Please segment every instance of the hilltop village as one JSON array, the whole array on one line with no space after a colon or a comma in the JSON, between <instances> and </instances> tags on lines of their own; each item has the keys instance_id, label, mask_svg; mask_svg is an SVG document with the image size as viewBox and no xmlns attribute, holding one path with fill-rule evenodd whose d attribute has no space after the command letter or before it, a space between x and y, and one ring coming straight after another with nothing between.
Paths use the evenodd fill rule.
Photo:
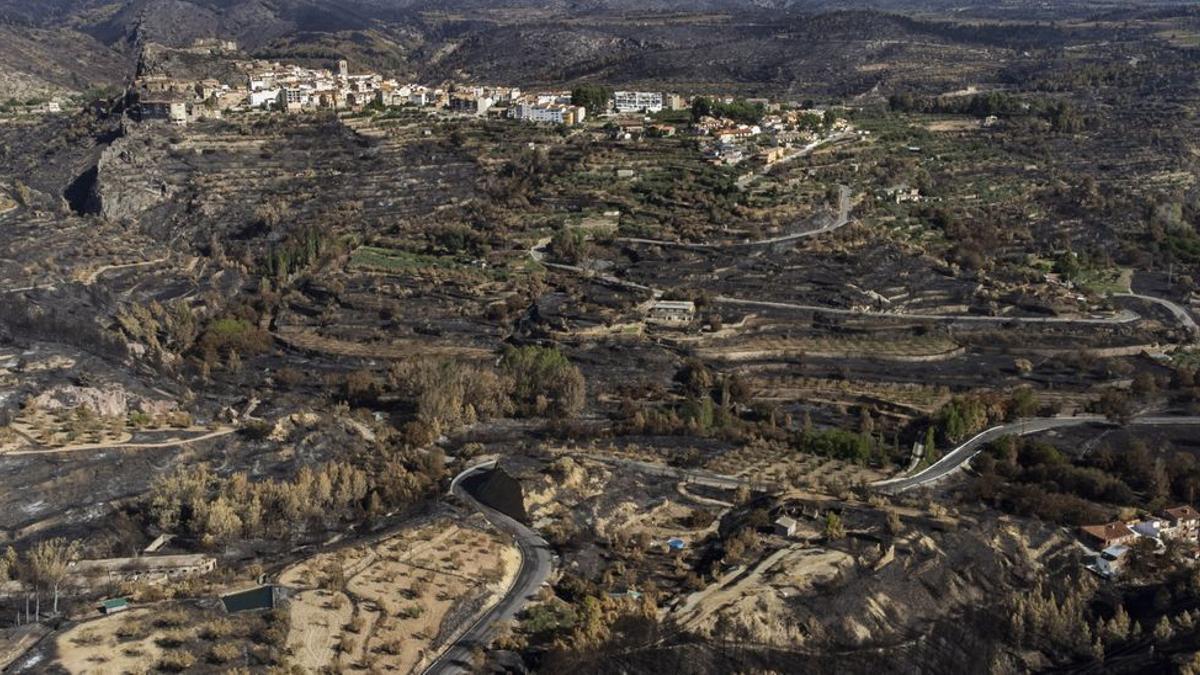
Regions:
<instances>
[{"instance_id":1,"label":"hilltop village","mask_svg":"<svg viewBox=\"0 0 1200 675\"><path fill-rule=\"evenodd\" d=\"M163 121L180 126L230 115L330 113L344 116L407 109L454 116L507 119L569 127L581 127L590 116L600 119L613 140L632 140L643 136L668 137L685 132L704 139L704 156L715 165L735 165L752 158L771 165L826 140L850 137L851 124L835 110L774 102L766 98L739 98L730 95L686 96L675 92L614 90L598 85L586 85L570 90L525 91L515 86L456 83L443 85L404 83L375 72L353 72L347 60L339 60L333 70L262 60L242 60L233 42L202 40L185 52L230 59L237 77L192 79L166 74L141 74L126 93L133 118L145 121Z\"/></svg>"},{"instance_id":2,"label":"hilltop village","mask_svg":"<svg viewBox=\"0 0 1200 675\"><path fill-rule=\"evenodd\" d=\"M572 101L571 91L524 93L518 87L465 85L429 86L398 81L374 72L353 73L347 60L339 60L334 70L259 60L234 60L234 68L242 75L234 85L212 78L193 81L167 75L141 75L133 82L132 90L144 119L164 119L179 125L232 112L262 111L295 113L316 111L359 112L370 106L427 108L483 116L487 115L532 121L571 125L582 124L588 110ZM687 105L681 97L645 92L619 92L612 100L617 112L657 112L664 109L664 102L681 110ZM198 41L191 50L234 58L239 55L235 42Z\"/></svg>"},{"instance_id":3,"label":"hilltop village","mask_svg":"<svg viewBox=\"0 0 1200 675\"><path fill-rule=\"evenodd\" d=\"M577 129L589 121L598 123L614 141L689 135L699 138L705 159L714 165L735 166L752 159L768 166L809 151L823 143L871 133L855 130L839 109L718 93L689 95L673 92L610 89L601 85L584 85L573 89L525 91L516 86L465 83L427 84L403 82L376 72L355 72L345 58L326 68L247 58L234 41L198 38L191 47L177 48L149 45L146 53L193 58L201 67L182 68L194 76L155 69L141 70L125 90L123 101L130 119L182 126L234 116L328 113L344 117L391 111L413 110L453 118L508 119ZM82 101L54 98L7 102L0 106L0 116L43 116L72 112L80 102L101 112L112 107L111 97ZM902 186L890 188L889 199L919 201L917 189Z\"/></svg>"}]
</instances>

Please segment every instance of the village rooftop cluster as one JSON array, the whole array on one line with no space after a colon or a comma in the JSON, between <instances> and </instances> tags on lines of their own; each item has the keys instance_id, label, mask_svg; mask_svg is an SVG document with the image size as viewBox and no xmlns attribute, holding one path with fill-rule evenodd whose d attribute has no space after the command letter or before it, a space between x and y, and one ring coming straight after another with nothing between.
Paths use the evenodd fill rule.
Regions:
<instances>
[{"instance_id":1,"label":"village rooftop cluster","mask_svg":"<svg viewBox=\"0 0 1200 675\"><path fill-rule=\"evenodd\" d=\"M1134 544L1140 539L1153 541L1157 550L1162 551L1166 541L1177 541L1186 544L1194 558L1200 550L1200 513L1189 504L1161 510L1157 517L1084 526L1079 529L1083 541L1099 552L1087 568L1106 578L1117 577L1126 564Z\"/></svg>"},{"instance_id":2,"label":"village rooftop cluster","mask_svg":"<svg viewBox=\"0 0 1200 675\"><path fill-rule=\"evenodd\" d=\"M244 84L235 86L208 79L195 82L157 75L139 77L135 84L139 115L146 120L162 119L181 125L201 119L219 117L225 111L278 111L292 113L323 111L356 112L371 106L428 108L479 116L504 116L525 121L575 125L583 123L588 115L584 106L573 103L571 91L525 93L519 87L462 85L434 87L388 79L377 73L351 73L348 61L340 60L335 71L264 61L243 61L236 64L245 76ZM654 92L617 92L613 98L613 108L617 113L660 112L667 104L683 110L688 103L682 97Z\"/></svg>"},{"instance_id":3,"label":"village rooftop cluster","mask_svg":"<svg viewBox=\"0 0 1200 675\"><path fill-rule=\"evenodd\" d=\"M140 120L163 120L179 126L231 112L296 113L327 111L342 114L358 113L368 109L410 108L479 117L501 117L530 122L574 126L583 124L591 114L605 117L610 134L617 140L674 136L679 130L675 124L655 119L662 113L691 111L695 117L687 132L703 138L703 151L713 164L734 165L753 157L769 165L795 155L795 150L855 133L849 122L828 109L785 108L766 99L737 100L729 96L706 99L697 116L696 100L676 93L625 90L607 93L602 107L593 101L585 106L572 91L526 92L515 86L453 85L438 87L397 81L373 72L353 73L347 60L340 60L334 70L258 60L234 62L242 82L231 84L212 79L195 81L154 74L137 78L132 91L133 113ZM192 49L235 52L234 43L205 41ZM737 106L757 113L751 121L726 112Z\"/></svg>"},{"instance_id":4,"label":"village rooftop cluster","mask_svg":"<svg viewBox=\"0 0 1200 675\"><path fill-rule=\"evenodd\" d=\"M207 118L219 118L226 112L272 111L294 113L322 111L357 112L370 106L430 108L474 115L506 115L515 119L571 125L582 123L586 116L585 108L572 104L569 92L526 94L516 87L490 86L433 87L396 81L373 72L352 73L346 60L339 61L335 70L256 60L235 62L244 79L238 84L223 83L215 79L192 81L161 75L142 76L135 81L136 113L142 120L164 120L180 125ZM235 46L224 42L226 51Z\"/></svg>"}]
</instances>

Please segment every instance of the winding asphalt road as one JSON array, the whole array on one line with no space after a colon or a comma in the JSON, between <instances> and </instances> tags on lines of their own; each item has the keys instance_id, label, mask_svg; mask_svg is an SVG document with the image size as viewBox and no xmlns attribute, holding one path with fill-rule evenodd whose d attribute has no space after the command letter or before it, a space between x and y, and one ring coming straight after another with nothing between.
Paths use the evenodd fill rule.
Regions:
<instances>
[{"instance_id":1,"label":"winding asphalt road","mask_svg":"<svg viewBox=\"0 0 1200 675\"><path fill-rule=\"evenodd\" d=\"M1108 424L1107 419L1101 416L1090 415L1082 416L1027 419L987 429L946 454L935 463L914 476L894 478L872 483L871 487L881 492L897 494L920 487L930 486L958 472L990 442L1006 435L1027 435L1061 428L1092 424ZM1166 426L1200 425L1200 416L1145 416L1132 419L1129 425Z\"/></svg>"},{"instance_id":2,"label":"winding asphalt road","mask_svg":"<svg viewBox=\"0 0 1200 675\"><path fill-rule=\"evenodd\" d=\"M1113 296L1114 297L1133 298L1160 305L1168 310L1188 331L1194 338L1200 335L1200 327L1188 311L1180 305L1174 302L1161 298L1135 293L1120 293Z\"/></svg>"},{"instance_id":3,"label":"winding asphalt road","mask_svg":"<svg viewBox=\"0 0 1200 675\"><path fill-rule=\"evenodd\" d=\"M450 492L470 504L497 528L512 535L517 545L521 561L516 577L507 594L468 628L423 671L426 675L446 675L475 672L470 663L474 647L486 647L490 642L499 623L514 618L543 584L553 569L553 562L550 548L546 541L532 529L504 514L480 503L460 484L463 478L495 467L495 459L483 464L475 465L458 474L451 483Z\"/></svg>"},{"instance_id":4,"label":"winding asphalt road","mask_svg":"<svg viewBox=\"0 0 1200 675\"><path fill-rule=\"evenodd\" d=\"M1139 321L1143 318L1135 312L1125 309L1108 316L1067 317L1022 317L958 314L954 315L900 312L880 312L806 304L749 299L722 295L713 298L714 303L799 311L832 316L891 318L905 320L924 320L948 323L1003 324L1012 323L1062 325L1122 325ZM786 243L831 232L849 223L851 190L845 186L839 186L839 207L837 217L830 223L817 229L789 234L757 241L725 245L726 248L767 246ZM1129 297L1155 303L1167 308L1194 335L1200 334L1196 324L1190 314L1174 303L1151 296L1124 294L1117 297ZM545 252L550 238L542 238L527 251L533 260L547 267L582 275L591 274L579 266L547 262ZM663 290L628 281L610 274L599 274L591 278L612 286L640 292L649 292L655 297L662 297ZM626 238L616 240L633 243L642 243L698 250L715 250L723 247L712 244L696 244L655 240Z\"/></svg>"},{"instance_id":5,"label":"winding asphalt road","mask_svg":"<svg viewBox=\"0 0 1200 675\"><path fill-rule=\"evenodd\" d=\"M839 184L838 215L826 225L810 230L796 232L764 239L723 244L694 243L654 239L622 237L613 240L618 243L629 243L695 250L712 250L761 247L791 242L831 232L840 228L848 223L852 205L851 200L853 193L850 188Z\"/></svg>"}]
</instances>

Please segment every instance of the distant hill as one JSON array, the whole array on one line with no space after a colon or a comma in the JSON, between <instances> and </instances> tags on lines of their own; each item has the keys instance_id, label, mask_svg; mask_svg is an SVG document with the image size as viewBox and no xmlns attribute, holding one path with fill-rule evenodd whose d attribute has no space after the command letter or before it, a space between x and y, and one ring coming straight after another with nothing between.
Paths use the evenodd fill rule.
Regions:
<instances>
[{"instance_id":1,"label":"distant hill","mask_svg":"<svg viewBox=\"0 0 1200 675\"><path fill-rule=\"evenodd\" d=\"M132 63L126 56L93 38L68 29L19 29L9 26L0 25L0 103L12 99L23 101L67 93L79 93L96 86L115 84L121 81Z\"/></svg>"},{"instance_id":2,"label":"distant hill","mask_svg":"<svg viewBox=\"0 0 1200 675\"><path fill-rule=\"evenodd\" d=\"M168 44L186 44L198 37L229 37L257 46L287 33L311 31L330 32L367 28L377 21L394 17L396 4L354 0L42 0L34 4L24 0L0 0L0 20L6 23L72 28L113 45L150 41Z\"/></svg>"},{"instance_id":3,"label":"distant hill","mask_svg":"<svg viewBox=\"0 0 1200 675\"><path fill-rule=\"evenodd\" d=\"M972 63L981 57L969 47L1024 48L1059 41L1047 19L1118 12L1124 15L1173 4L1157 0L787 0L494 0L37 0L0 0L0 31L9 30L14 38L0 41L0 99L6 91L77 90L89 84L115 83L131 73L138 52L144 44L187 45L197 38L218 37L237 40L246 51L264 57L321 63L345 57L358 66L425 80L478 78L519 83L571 82L586 79L626 82L736 83L839 94L870 91L904 65L952 63L955 77L972 76ZM987 26L950 31L944 19L965 23L979 16L1029 20L1027 26ZM930 69L927 86L939 87L937 73Z\"/></svg>"},{"instance_id":4,"label":"distant hill","mask_svg":"<svg viewBox=\"0 0 1200 675\"><path fill-rule=\"evenodd\" d=\"M366 29L429 12L492 12L517 9L575 15L591 13L736 11L785 10L812 12L863 9L897 12L934 12L957 16L1002 16L1012 18L1046 18L1075 16L1140 7L1184 6L1191 4L1180 0L925 0L459 0L36 0L0 0L0 23L20 23L54 28L73 27L109 43L140 38L161 42L188 41L195 37L223 36L240 39L255 46L290 32L332 32Z\"/></svg>"}]
</instances>

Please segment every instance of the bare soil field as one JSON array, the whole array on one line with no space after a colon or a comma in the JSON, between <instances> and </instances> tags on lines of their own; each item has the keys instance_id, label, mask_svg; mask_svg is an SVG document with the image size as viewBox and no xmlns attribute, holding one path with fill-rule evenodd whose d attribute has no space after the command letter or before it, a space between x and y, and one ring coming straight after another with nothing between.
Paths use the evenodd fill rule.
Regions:
<instances>
[{"instance_id":1,"label":"bare soil field","mask_svg":"<svg viewBox=\"0 0 1200 675\"><path fill-rule=\"evenodd\" d=\"M140 639L124 641L119 636L128 627L150 617L154 611L145 608L114 615L81 624L59 636L56 641L59 655L59 665L72 674L90 673L95 674L136 672L151 669L163 651L156 643L156 636L152 633Z\"/></svg>"},{"instance_id":2,"label":"bare soil field","mask_svg":"<svg viewBox=\"0 0 1200 675\"><path fill-rule=\"evenodd\" d=\"M868 336L826 336L803 338L763 337L710 345L696 351L701 357L734 362L761 359L781 359L802 357L808 355L827 358L857 358L869 357L881 360L912 361L918 362L949 359L962 353L962 348L952 340L936 336L918 338L910 337L890 339Z\"/></svg>"},{"instance_id":3,"label":"bare soil field","mask_svg":"<svg viewBox=\"0 0 1200 675\"><path fill-rule=\"evenodd\" d=\"M280 583L298 590L291 603L291 625L287 640L288 649L296 663L309 672L330 667L338 671L354 667L385 668L398 672L414 672L448 642L457 624L502 596L519 568L516 550L494 534L442 520L371 544L318 555L290 567L280 577Z\"/></svg>"},{"instance_id":4,"label":"bare soil field","mask_svg":"<svg viewBox=\"0 0 1200 675\"><path fill-rule=\"evenodd\" d=\"M854 567L853 557L842 551L794 544L769 554L751 568L748 574L734 573L728 584L716 584L689 597L678 612L677 620L680 625L695 629L711 630L717 614L724 612L744 613L748 615L761 614L764 608L768 608L770 613L785 613L788 598L835 579L843 569ZM788 635L786 628L780 627L776 639L799 639L801 635Z\"/></svg>"},{"instance_id":5,"label":"bare soil field","mask_svg":"<svg viewBox=\"0 0 1200 675\"><path fill-rule=\"evenodd\" d=\"M709 462L705 468L718 473L746 477L762 483L772 483L784 486L814 486L830 483L851 485L878 480L886 477L885 473L871 468L837 460L797 452L788 448L779 448L768 446L744 446L722 454Z\"/></svg>"},{"instance_id":6,"label":"bare soil field","mask_svg":"<svg viewBox=\"0 0 1200 675\"><path fill-rule=\"evenodd\" d=\"M213 602L203 606L168 602L141 607L79 623L57 636L49 647L54 665L73 675L116 675L147 672L226 672L232 666L261 666L279 663L277 646L282 637L281 614L277 611L227 614Z\"/></svg>"},{"instance_id":7,"label":"bare soil field","mask_svg":"<svg viewBox=\"0 0 1200 675\"><path fill-rule=\"evenodd\" d=\"M935 132L957 132L974 131L980 129L981 125L977 120L971 119L950 119L934 121L926 125L927 130Z\"/></svg>"}]
</instances>

